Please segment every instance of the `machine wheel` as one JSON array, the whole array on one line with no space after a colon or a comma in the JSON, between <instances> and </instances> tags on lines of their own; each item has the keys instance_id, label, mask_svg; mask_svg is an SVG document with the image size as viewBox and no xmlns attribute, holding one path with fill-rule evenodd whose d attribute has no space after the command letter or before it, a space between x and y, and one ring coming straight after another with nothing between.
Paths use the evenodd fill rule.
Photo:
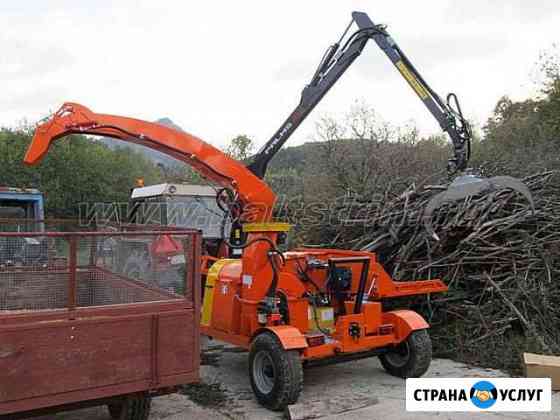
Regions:
<instances>
[{"instance_id":1,"label":"machine wheel","mask_svg":"<svg viewBox=\"0 0 560 420\"><path fill-rule=\"evenodd\" d=\"M122 401L108 404L108 410L113 420L147 420L149 416L151 408L151 398L145 394L133 394L125 397Z\"/></svg>"},{"instance_id":2,"label":"machine wheel","mask_svg":"<svg viewBox=\"0 0 560 420\"><path fill-rule=\"evenodd\" d=\"M252 388L259 403L267 408L277 411L281 410L286 406L296 402L302 389L303 383L303 369L298 350L286 351L276 337L269 333L262 333L253 340L249 356L249 374Z\"/></svg>"},{"instance_id":3,"label":"machine wheel","mask_svg":"<svg viewBox=\"0 0 560 420\"><path fill-rule=\"evenodd\" d=\"M412 378L422 376L428 369L431 362L432 354L432 344L427 329L413 331L407 339L398 345L392 348L386 353L379 356L380 361L386 371L391 375L403 378Z\"/></svg>"}]
</instances>

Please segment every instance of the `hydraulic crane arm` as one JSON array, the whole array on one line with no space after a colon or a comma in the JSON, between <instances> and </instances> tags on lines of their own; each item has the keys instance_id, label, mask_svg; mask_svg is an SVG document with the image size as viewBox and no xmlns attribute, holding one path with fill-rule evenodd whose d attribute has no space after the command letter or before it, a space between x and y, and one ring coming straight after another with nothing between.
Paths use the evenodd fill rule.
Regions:
<instances>
[{"instance_id":1,"label":"hydraulic crane arm","mask_svg":"<svg viewBox=\"0 0 560 420\"><path fill-rule=\"evenodd\" d=\"M72 134L96 135L110 137L146 146L178 159L190 165L208 179L227 189L231 190L236 194L235 201L240 204L239 214L245 221L260 222L269 221L272 215L272 209L276 199L275 195L265 182L255 176L241 163L196 137L159 124L130 118L96 113L81 105L74 103L66 103L45 122L39 124L24 158L24 162L31 165L36 164L44 157L53 141Z\"/></svg>"},{"instance_id":2,"label":"hydraulic crane arm","mask_svg":"<svg viewBox=\"0 0 560 420\"><path fill-rule=\"evenodd\" d=\"M471 129L464 117L455 94L449 94L446 103L433 91L382 25L375 25L365 12L353 12L351 21L339 41L329 47L309 83L303 90L300 102L286 120L256 155L249 168L258 178L263 178L269 162L308 115L360 54L367 43L372 38L392 62L436 119L444 131L448 133L453 144L454 155L449 161L448 171L452 174L466 169L470 154ZM350 37L346 36L353 23L359 28Z\"/></svg>"},{"instance_id":3,"label":"hydraulic crane arm","mask_svg":"<svg viewBox=\"0 0 560 420\"><path fill-rule=\"evenodd\" d=\"M389 58L451 138L454 148L454 154L449 167L450 172L465 170L469 159L471 134L469 125L463 117L455 94L449 94L447 104L433 91L417 71L383 26L374 24L364 12L353 12L351 21L338 42L329 47L309 83L303 90L299 104L272 137L257 154L252 163L247 167L215 148L195 137L158 124L128 118L96 113L79 104L67 103L46 122L38 126L24 161L29 164L37 163L46 153L53 140L75 133L107 136L143 145L167 154L189 164L207 178L235 193L235 197L228 200L238 208L234 217L242 221L264 222L271 219L276 196L262 180L266 172L267 165L301 123L360 54L369 40L373 39ZM346 36L354 23L358 28L351 36ZM455 108L450 105L453 100Z\"/></svg>"}]
</instances>

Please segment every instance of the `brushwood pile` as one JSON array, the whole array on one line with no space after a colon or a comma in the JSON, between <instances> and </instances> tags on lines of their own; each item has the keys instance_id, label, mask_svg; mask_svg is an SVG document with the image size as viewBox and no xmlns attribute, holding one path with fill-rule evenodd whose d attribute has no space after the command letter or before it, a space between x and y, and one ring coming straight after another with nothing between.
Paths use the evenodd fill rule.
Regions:
<instances>
[{"instance_id":1,"label":"brushwood pile","mask_svg":"<svg viewBox=\"0 0 560 420\"><path fill-rule=\"evenodd\" d=\"M439 240L430 235L422 220L427 203L446 186L411 187L404 193L367 214L367 228L349 228L339 233L339 242L355 249L366 249L377 253L380 260L394 279L401 281L434 278L441 278L449 287L449 292L428 297L422 296L404 302L422 313L430 323L435 356L449 357L490 367L519 370L521 353L527 351L558 354L560 350L560 193L557 173L543 172L522 179L533 195L535 209L517 192L506 188L484 191L456 202L444 204L433 213L431 222Z\"/></svg>"}]
</instances>

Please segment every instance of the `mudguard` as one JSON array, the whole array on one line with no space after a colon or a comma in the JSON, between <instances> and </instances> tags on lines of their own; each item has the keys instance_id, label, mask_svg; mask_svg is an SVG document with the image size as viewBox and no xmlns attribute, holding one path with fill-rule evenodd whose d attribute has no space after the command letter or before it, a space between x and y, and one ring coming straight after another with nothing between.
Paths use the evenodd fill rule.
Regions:
<instances>
[{"instance_id":1,"label":"mudguard","mask_svg":"<svg viewBox=\"0 0 560 420\"><path fill-rule=\"evenodd\" d=\"M270 332L275 335L281 344L284 350L290 350L303 349L308 347L307 341L304 335L295 327L287 325L280 325L278 326L270 326L261 328L256 331L252 338L253 339L258 335L264 332Z\"/></svg>"},{"instance_id":2,"label":"mudguard","mask_svg":"<svg viewBox=\"0 0 560 420\"><path fill-rule=\"evenodd\" d=\"M383 323L393 325L396 338L400 341L404 340L414 331L429 328L429 325L423 317L416 312L409 310L397 310L393 311L390 311L383 313Z\"/></svg>"}]
</instances>

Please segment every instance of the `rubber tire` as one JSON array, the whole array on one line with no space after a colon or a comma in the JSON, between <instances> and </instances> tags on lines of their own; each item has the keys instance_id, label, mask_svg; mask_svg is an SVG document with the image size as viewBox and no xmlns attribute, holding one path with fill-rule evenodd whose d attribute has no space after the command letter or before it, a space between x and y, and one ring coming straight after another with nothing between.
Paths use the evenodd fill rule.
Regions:
<instances>
[{"instance_id":1,"label":"rubber tire","mask_svg":"<svg viewBox=\"0 0 560 420\"><path fill-rule=\"evenodd\" d=\"M430 365L432 357L432 344L427 329L413 331L402 344L408 345L409 351L409 355L408 359L404 365L397 366L392 363L390 358L388 358L383 354L379 356L380 361L385 370L391 375L402 378L414 378L421 377L428 369Z\"/></svg>"},{"instance_id":2,"label":"rubber tire","mask_svg":"<svg viewBox=\"0 0 560 420\"><path fill-rule=\"evenodd\" d=\"M117 420L148 420L151 408L151 398L144 394L134 394L125 397L121 402L112 403L107 406L112 419Z\"/></svg>"},{"instance_id":3,"label":"rubber tire","mask_svg":"<svg viewBox=\"0 0 560 420\"><path fill-rule=\"evenodd\" d=\"M266 332L260 334L253 340L249 355L249 375L253 391L259 403L270 410L277 411L283 410L288 405L293 404L297 401L303 386L303 368L298 350L285 350L277 338L271 333ZM264 350L270 357L277 373L272 390L267 394L260 391L255 384L255 380L253 374L253 365L256 354Z\"/></svg>"}]
</instances>

